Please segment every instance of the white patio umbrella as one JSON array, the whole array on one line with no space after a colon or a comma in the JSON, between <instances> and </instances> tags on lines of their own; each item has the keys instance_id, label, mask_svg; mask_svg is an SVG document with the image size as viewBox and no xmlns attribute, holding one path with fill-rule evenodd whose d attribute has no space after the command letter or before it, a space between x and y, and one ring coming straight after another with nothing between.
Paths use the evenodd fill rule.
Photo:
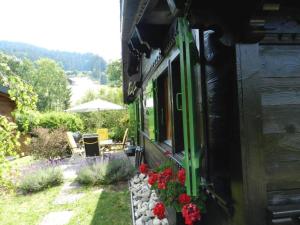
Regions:
<instances>
[{"instance_id":1,"label":"white patio umbrella","mask_svg":"<svg viewBox=\"0 0 300 225\"><path fill-rule=\"evenodd\" d=\"M124 109L124 107L101 99L97 99L89 102L78 105L66 110L66 112L92 112L96 111L113 110L120 110Z\"/></svg>"}]
</instances>

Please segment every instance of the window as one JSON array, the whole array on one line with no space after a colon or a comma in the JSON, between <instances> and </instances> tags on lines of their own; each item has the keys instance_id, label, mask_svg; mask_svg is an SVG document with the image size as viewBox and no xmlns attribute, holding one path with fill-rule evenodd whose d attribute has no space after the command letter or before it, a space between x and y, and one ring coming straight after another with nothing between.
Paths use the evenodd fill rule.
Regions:
<instances>
[{"instance_id":1,"label":"window","mask_svg":"<svg viewBox=\"0 0 300 225\"><path fill-rule=\"evenodd\" d=\"M144 93L143 103L144 105L144 132L148 135L151 140L155 140L155 127L154 108L153 87L152 81L149 81L149 82Z\"/></svg>"},{"instance_id":2,"label":"window","mask_svg":"<svg viewBox=\"0 0 300 225\"><path fill-rule=\"evenodd\" d=\"M172 148L174 153L178 153L183 151L184 147L183 140L183 127L182 110L181 91L180 72L180 68L179 57L171 62L169 67L163 73L159 75L155 82L156 90L156 102L157 134L157 141L168 145Z\"/></svg>"},{"instance_id":3,"label":"window","mask_svg":"<svg viewBox=\"0 0 300 225\"><path fill-rule=\"evenodd\" d=\"M171 146L172 146L172 136L173 130L172 132L171 111L171 100L169 95L170 93L170 84L169 80L168 71L167 70L162 74L161 74L157 80L157 106L158 130L159 134L158 136L158 140L167 144Z\"/></svg>"}]
</instances>

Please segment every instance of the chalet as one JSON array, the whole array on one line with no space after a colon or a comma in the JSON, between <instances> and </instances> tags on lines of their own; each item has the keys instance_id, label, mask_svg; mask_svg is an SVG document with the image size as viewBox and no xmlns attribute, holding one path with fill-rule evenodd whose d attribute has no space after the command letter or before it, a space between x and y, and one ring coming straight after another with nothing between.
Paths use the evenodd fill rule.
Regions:
<instances>
[{"instance_id":1,"label":"chalet","mask_svg":"<svg viewBox=\"0 0 300 225\"><path fill-rule=\"evenodd\" d=\"M121 18L124 102L136 105L138 124L137 142L145 148L145 159L152 167L170 158L177 165L185 168L188 175L187 190L190 195L196 196L203 192L207 195L206 205L207 209L201 223L207 225L291 225L300 224L300 21L300 1L268 0L225 1L167 0L121 0ZM169 217L172 224L176 224L170 212Z\"/></svg>"},{"instance_id":2,"label":"chalet","mask_svg":"<svg viewBox=\"0 0 300 225\"><path fill-rule=\"evenodd\" d=\"M8 92L8 88L0 85L0 115L3 116L7 117L8 119L12 121L13 119L11 112L15 110L16 106L15 102L10 99Z\"/></svg>"}]
</instances>

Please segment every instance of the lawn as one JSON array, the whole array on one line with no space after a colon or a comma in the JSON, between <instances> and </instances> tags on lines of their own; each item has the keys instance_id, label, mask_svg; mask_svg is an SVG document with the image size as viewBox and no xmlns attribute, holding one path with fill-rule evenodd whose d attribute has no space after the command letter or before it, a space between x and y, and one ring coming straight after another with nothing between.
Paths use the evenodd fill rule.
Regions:
<instances>
[{"instance_id":1,"label":"lawn","mask_svg":"<svg viewBox=\"0 0 300 225\"><path fill-rule=\"evenodd\" d=\"M57 206L52 203L59 193L61 187L52 188L39 193L25 196L21 195L14 195L0 196L0 225L33 225L38 224L47 213L62 210L70 210L74 212L74 215L68 225L130 225L131 222L129 196L127 185L122 185L117 191L106 187L101 193L98 188L81 188L75 192L85 193L84 197L75 203Z\"/></svg>"}]
</instances>

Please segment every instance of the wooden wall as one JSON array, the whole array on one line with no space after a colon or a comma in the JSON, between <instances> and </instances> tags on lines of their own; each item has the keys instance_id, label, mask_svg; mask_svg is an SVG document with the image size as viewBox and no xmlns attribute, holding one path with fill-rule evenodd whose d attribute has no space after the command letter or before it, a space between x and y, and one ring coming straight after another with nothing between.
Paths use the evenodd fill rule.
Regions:
<instances>
[{"instance_id":1,"label":"wooden wall","mask_svg":"<svg viewBox=\"0 0 300 225\"><path fill-rule=\"evenodd\" d=\"M293 208L293 205L298 209L296 205L300 203L300 178L299 174L300 168L300 100L300 47L293 45L272 45L270 42L268 45L258 44L245 44L237 46L239 95L242 149L243 157L244 188L246 192L248 219L248 224L263 225L267 224L266 217L266 209L273 206L282 207L289 205Z\"/></svg>"},{"instance_id":2,"label":"wooden wall","mask_svg":"<svg viewBox=\"0 0 300 225\"><path fill-rule=\"evenodd\" d=\"M1 93L0 94L0 115L8 117L11 120L13 120L11 112L15 109L16 106L14 102L10 100L8 95Z\"/></svg>"}]
</instances>

